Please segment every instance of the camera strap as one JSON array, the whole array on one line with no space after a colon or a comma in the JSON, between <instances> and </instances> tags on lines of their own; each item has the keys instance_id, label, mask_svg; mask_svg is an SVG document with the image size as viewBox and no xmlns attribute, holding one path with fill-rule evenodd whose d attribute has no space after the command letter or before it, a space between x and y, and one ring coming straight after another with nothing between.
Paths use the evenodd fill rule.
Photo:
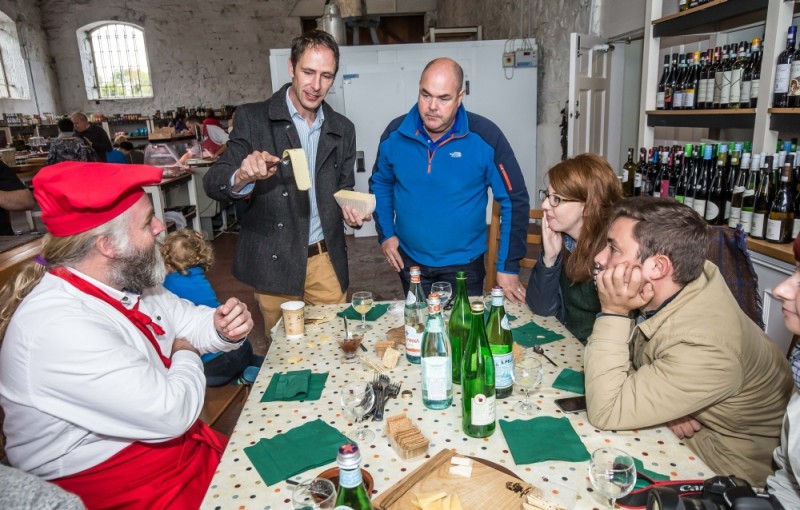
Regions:
<instances>
[{"instance_id":1,"label":"camera strap","mask_svg":"<svg viewBox=\"0 0 800 510\"><path fill-rule=\"evenodd\" d=\"M688 480L678 480L656 481L641 472L637 471L637 479L646 480L652 483L648 486L640 489L636 489L626 496L616 500L616 504L621 507L633 509L645 508L647 505L648 494L653 488L667 487L675 491L679 497L692 496L698 496L702 495L704 484L704 480L700 479Z\"/></svg>"}]
</instances>

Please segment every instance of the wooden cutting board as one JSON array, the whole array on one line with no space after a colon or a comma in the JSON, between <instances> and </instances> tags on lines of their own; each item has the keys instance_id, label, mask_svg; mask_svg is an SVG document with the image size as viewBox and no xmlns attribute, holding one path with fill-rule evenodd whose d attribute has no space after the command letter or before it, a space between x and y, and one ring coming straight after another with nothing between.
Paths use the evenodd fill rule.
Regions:
<instances>
[{"instance_id":1,"label":"wooden cutting board","mask_svg":"<svg viewBox=\"0 0 800 510\"><path fill-rule=\"evenodd\" d=\"M377 510L402 510L415 508L416 496L420 494L429 494L443 491L457 494L464 510L520 510L522 499L521 493L531 486L509 472L504 472L502 467L481 459L473 458L473 468L471 478L466 478L449 473L450 459L458 452L445 449L375 499L373 504Z\"/></svg>"}]
</instances>

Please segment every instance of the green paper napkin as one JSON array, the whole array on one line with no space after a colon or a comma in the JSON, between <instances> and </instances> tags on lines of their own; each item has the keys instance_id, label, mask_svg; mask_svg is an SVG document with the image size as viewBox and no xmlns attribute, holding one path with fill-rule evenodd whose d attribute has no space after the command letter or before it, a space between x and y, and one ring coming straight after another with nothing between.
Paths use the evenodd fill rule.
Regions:
<instances>
[{"instance_id":1,"label":"green paper napkin","mask_svg":"<svg viewBox=\"0 0 800 510\"><path fill-rule=\"evenodd\" d=\"M552 385L553 388L560 389L574 393L581 394L585 394L585 373L566 368L561 371Z\"/></svg>"},{"instance_id":2,"label":"green paper napkin","mask_svg":"<svg viewBox=\"0 0 800 510\"><path fill-rule=\"evenodd\" d=\"M655 481L659 481L670 480L670 477L644 468L643 463L640 459L634 457L634 462L637 472L644 474L648 476ZM650 481L647 480L640 477L637 477L636 483L633 490L644 488L651 485Z\"/></svg>"},{"instance_id":3,"label":"green paper napkin","mask_svg":"<svg viewBox=\"0 0 800 510\"><path fill-rule=\"evenodd\" d=\"M563 339L564 336L542 327L534 322L531 322L511 330L513 338L517 343L524 347L531 347L534 345L541 345Z\"/></svg>"},{"instance_id":4,"label":"green paper napkin","mask_svg":"<svg viewBox=\"0 0 800 510\"><path fill-rule=\"evenodd\" d=\"M559 460L571 462L580 462L590 460L590 455L580 438L571 425L568 418L539 417L533 419L508 421L500 419L499 423L516 465L528 464L550 460Z\"/></svg>"},{"instance_id":5,"label":"green paper napkin","mask_svg":"<svg viewBox=\"0 0 800 510\"><path fill-rule=\"evenodd\" d=\"M384 315L390 305L387 303L383 304L377 304L373 306L365 316L367 321L374 321ZM337 317L347 317L348 320L356 320L360 321L362 317L360 313L356 312L352 306L350 306L346 309L337 313Z\"/></svg>"},{"instance_id":6,"label":"green paper napkin","mask_svg":"<svg viewBox=\"0 0 800 510\"><path fill-rule=\"evenodd\" d=\"M274 374L260 402L283 401L310 401L319 400L329 373L312 373L311 370L300 370L284 373L278 373Z\"/></svg>"},{"instance_id":7,"label":"green paper napkin","mask_svg":"<svg viewBox=\"0 0 800 510\"><path fill-rule=\"evenodd\" d=\"M243 449L263 480L268 486L309 470L330 463L336 459L339 447L349 440L337 430L321 420L317 419L275 436L269 439L261 439L254 445Z\"/></svg>"}]
</instances>

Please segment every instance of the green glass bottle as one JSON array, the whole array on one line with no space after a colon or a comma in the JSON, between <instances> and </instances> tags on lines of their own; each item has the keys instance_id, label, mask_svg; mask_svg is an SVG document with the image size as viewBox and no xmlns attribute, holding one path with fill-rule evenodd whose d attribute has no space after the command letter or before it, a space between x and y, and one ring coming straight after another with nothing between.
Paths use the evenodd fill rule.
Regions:
<instances>
[{"instance_id":1,"label":"green glass bottle","mask_svg":"<svg viewBox=\"0 0 800 510\"><path fill-rule=\"evenodd\" d=\"M495 411L495 364L483 324L484 306L482 302L476 301L471 304L472 324L469 339L465 347L462 371L462 426L464 433L471 437L481 438L491 436L496 428Z\"/></svg>"},{"instance_id":2,"label":"green glass bottle","mask_svg":"<svg viewBox=\"0 0 800 510\"><path fill-rule=\"evenodd\" d=\"M430 409L440 410L448 408L452 404L453 396L451 347L441 314L441 305L439 294L433 293L428 296L428 313L426 325L422 338L421 350L422 380L422 396L424 405Z\"/></svg>"},{"instance_id":3,"label":"green glass bottle","mask_svg":"<svg viewBox=\"0 0 800 510\"><path fill-rule=\"evenodd\" d=\"M486 334L495 365L495 389L497 398L505 398L511 394L513 386L513 357L512 353L513 339L508 319L504 307L504 295L502 287L496 286L492 288L492 303L488 322L486 326Z\"/></svg>"},{"instance_id":4,"label":"green glass bottle","mask_svg":"<svg viewBox=\"0 0 800 510\"><path fill-rule=\"evenodd\" d=\"M362 475L360 467L361 459L359 448L356 444L348 443L339 447L337 458L337 463L339 470L339 488L336 500L336 508L348 508L354 510L373 510L373 506L362 480Z\"/></svg>"},{"instance_id":5,"label":"green glass bottle","mask_svg":"<svg viewBox=\"0 0 800 510\"><path fill-rule=\"evenodd\" d=\"M456 290L453 307L450 315L448 327L448 334L451 346L452 362L452 380L454 384L461 384L461 370L463 351L466 345L469 335L472 320L471 316L469 300L467 293L466 272L458 272L456 276Z\"/></svg>"}]
</instances>

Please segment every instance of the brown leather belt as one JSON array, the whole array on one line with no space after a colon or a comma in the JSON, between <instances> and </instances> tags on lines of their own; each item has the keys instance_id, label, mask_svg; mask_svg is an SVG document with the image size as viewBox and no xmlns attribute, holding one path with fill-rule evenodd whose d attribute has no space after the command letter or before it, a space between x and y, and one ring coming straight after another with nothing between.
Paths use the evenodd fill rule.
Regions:
<instances>
[{"instance_id":1,"label":"brown leather belt","mask_svg":"<svg viewBox=\"0 0 800 510\"><path fill-rule=\"evenodd\" d=\"M328 251L326 245L325 240L323 240L308 246L308 257L310 258L317 255L324 253Z\"/></svg>"}]
</instances>

